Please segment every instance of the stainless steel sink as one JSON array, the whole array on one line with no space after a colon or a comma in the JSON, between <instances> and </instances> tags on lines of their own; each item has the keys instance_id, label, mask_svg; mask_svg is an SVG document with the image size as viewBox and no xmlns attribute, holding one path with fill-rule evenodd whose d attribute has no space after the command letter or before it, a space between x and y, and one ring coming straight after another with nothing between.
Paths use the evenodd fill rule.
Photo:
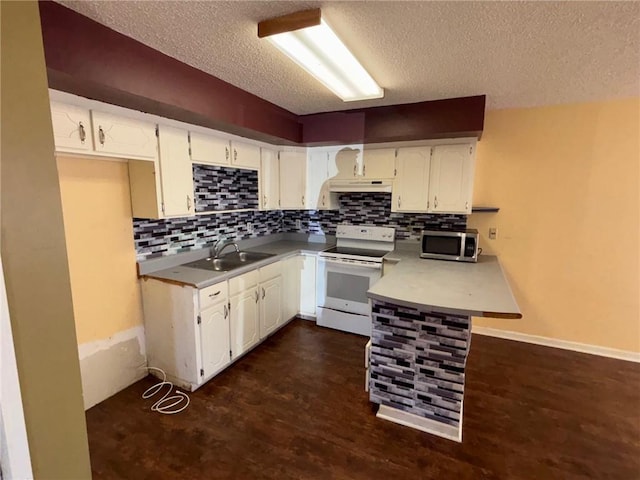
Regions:
<instances>
[{"instance_id":1,"label":"stainless steel sink","mask_svg":"<svg viewBox=\"0 0 640 480\"><path fill-rule=\"evenodd\" d=\"M203 269L222 272L226 272L273 256L276 254L256 252L249 252L241 251L239 252L233 252L223 255L218 258L210 257L186 264L187 267Z\"/></svg>"}]
</instances>

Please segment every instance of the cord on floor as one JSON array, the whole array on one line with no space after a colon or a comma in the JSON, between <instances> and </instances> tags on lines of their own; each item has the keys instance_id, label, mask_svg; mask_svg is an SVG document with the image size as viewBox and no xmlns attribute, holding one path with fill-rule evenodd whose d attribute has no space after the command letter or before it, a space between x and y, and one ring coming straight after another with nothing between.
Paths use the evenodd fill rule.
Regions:
<instances>
[{"instance_id":1,"label":"cord on floor","mask_svg":"<svg viewBox=\"0 0 640 480\"><path fill-rule=\"evenodd\" d=\"M168 386L168 389L162 397L152 405L151 410L159 413L168 415L180 413L187 408L190 402L189 396L185 393L177 389L175 390L175 394L171 395L174 386L172 382L167 381L166 373L162 369L155 367L143 367L149 370L153 370L161 373L163 377L162 381L148 388L142 395L142 399L148 399L162 391L165 386Z\"/></svg>"}]
</instances>

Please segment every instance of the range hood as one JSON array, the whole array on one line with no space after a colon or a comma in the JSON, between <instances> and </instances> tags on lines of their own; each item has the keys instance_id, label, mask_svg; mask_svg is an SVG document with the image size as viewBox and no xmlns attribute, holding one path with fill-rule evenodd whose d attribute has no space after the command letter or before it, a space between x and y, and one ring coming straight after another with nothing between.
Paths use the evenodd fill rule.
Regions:
<instances>
[{"instance_id":1,"label":"range hood","mask_svg":"<svg viewBox=\"0 0 640 480\"><path fill-rule=\"evenodd\" d=\"M362 179L335 179L329 181L329 192L383 192L392 193L392 179L370 179L366 180Z\"/></svg>"}]
</instances>

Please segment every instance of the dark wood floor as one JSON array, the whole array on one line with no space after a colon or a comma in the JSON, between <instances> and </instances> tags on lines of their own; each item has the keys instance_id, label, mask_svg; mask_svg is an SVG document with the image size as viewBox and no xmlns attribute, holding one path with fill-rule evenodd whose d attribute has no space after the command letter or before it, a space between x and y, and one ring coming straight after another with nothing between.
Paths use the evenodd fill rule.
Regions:
<instances>
[{"instance_id":1,"label":"dark wood floor","mask_svg":"<svg viewBox=\"0 0 640 480\"><path fill-rule=\"evenodd\" d=\"M296 320L191 396L192 402L187 411L169 417L148 411L152 401L139 398L152 380L143 380L86 412L94 478L159 479L486 479L640 479L640 365L616 360L474 335L468 364L462 445L375 418L363 389L365 338L318 327L304 320Z\"/></svg>"}]
</instances>

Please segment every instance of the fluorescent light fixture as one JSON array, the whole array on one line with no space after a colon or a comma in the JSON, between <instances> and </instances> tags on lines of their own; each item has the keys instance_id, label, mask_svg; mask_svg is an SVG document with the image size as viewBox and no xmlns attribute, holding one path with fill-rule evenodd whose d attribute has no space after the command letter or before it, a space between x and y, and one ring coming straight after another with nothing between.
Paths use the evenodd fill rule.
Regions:
<instances>
[{"instance_id":1,"label":"fluorescent light fixture","mask_svg":"<svg viewBox=\"0 0 640 480\"><path fill-rule=\"evenodd\" d=\"M259 23L259 37L266 37L279 49L338 96L345 102L384 97L384 91L374 80L321 17L319 9L292 14ZM300 20L300 14L308 16L304 20ZM287 31L290 27L295 29ZM310 13L312 18L307 18Z\"/></svg>"}]
</instances>

